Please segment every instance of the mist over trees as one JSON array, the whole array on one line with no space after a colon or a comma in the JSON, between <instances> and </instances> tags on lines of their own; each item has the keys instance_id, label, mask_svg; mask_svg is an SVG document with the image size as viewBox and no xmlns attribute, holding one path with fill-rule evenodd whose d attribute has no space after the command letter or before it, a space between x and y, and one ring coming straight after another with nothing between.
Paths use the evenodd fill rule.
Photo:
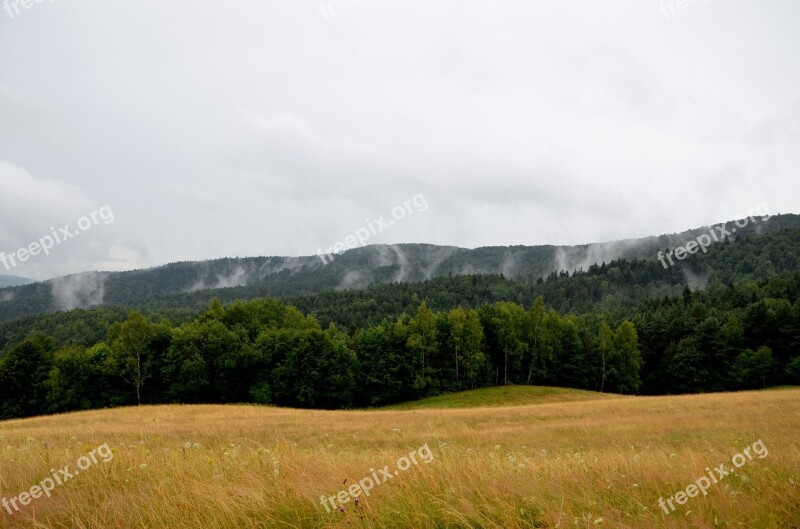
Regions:
<instances>
[{"instance_id":1,"label":"mist over trees","mask_svg":"<svg viewBox=\"0 0 800 529\"><path fill-rule=\"evenodd\" d=\"M377 245L347 251L325 266L317 256L225 258L211 261L174 263L152 269L111 273L91 272L0 290L0 322L59 311L96 306L126 310L181 312L190 316L204 309L216 296L223 303L274 296L309 312L317 310L309 305L326 305L327 295L350 290L357 293L377 287L458 277L499 276L529 288L524 298L490 299L485 292L475 292L489 302L504 300L530 304L540 294L559 311L592 311L597 302L608 308L621 304L632 306L645 298L667 294L671 288L689 283L693 289L714 281L745 280L757 281L799 269L798 257L795 250L800 242L800 215L773 215L768 222L754 223L738 231L733 238L713 245L707 253L698 253L665 269L655 258L657 252L671 249L707 232L708 228L635 240L576 246L502 246L468 249L421 244ZM591 272L596 268L616 261L636 268L633 276L622 269L618 273L601 271L607 284L593 284L591 277L569 284L575 291L551 296L538 282L545 278L571 276L580 271ZM415 310L419 301L408 300L403 310ZM391 289L388 302L397 303L399 291ZM429 295L417 290L423 300Z\"/></svg>"}]
</instances>

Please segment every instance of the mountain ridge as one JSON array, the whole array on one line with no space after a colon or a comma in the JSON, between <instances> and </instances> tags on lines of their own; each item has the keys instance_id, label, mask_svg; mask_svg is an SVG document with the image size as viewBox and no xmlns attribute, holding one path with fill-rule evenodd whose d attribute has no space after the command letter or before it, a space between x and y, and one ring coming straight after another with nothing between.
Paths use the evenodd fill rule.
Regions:
<instances>
[{"instance_id":1,"label":"mountain ridge","mask_svg":"<svg viewBox=\"0 0 800 529\"><path fill-rule=\"evenodd\" d=\"M729 225L732 221L677 233L571 246L545 245L484 246L473 249L424 243L384 244L352 248L325 261L319 256L298 256L227 257L203 261L183 261L123 272L85 272L20 286L0 288L0 322L31 315L104 305L124 306L141 304L166 296L196 296L209 300L222 289L236 289L243 300L266 295L285 297L312 295L331 290L363 289L374 284L413 282L451 275L500 275L526 282L535 281L553 272L586 270L592 265L619 259L657 259L658 252L684 244L708 233L712 226ZM749 224L732 236L733 240L780 230L800 228L800 214L773 215L768 221Z\"/></svg>"},{"instance_id":2,"label":"mountain ridge","mask_svg":"<svg viewBox=\"0 0 800 529\"><path fill-rule=\"evenodd\" d=\"M34 280L29 278L12 275L0 275L0 289L10 287L19 286L37 282Z\"/></svg>"}]
</instances>

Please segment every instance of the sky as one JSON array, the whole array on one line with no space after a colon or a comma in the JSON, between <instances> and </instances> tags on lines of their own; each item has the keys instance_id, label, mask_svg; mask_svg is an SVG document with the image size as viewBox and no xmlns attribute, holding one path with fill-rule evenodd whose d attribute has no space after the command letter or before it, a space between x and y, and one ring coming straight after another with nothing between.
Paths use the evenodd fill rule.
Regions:
<instances>
[{"instance_id":1,"label":"sky","mask_svg":"<svg viewBox=\"0 0 800 529\"><path fill-rule=\"evenodd\" d=\"M595 1L353 0L121 1L56 0L0 3L0 253L17 257L13 266L0 264L0 273L42 279L88 270L113 271L149 267L177 261L260 255L313 255L360 232L365 244L424 243L473 247L500 245L580 244L671 233L739 217L765 203L772 214L800 211L800 4L795 0L635 0Z\"/></svg>"}]
</instances>

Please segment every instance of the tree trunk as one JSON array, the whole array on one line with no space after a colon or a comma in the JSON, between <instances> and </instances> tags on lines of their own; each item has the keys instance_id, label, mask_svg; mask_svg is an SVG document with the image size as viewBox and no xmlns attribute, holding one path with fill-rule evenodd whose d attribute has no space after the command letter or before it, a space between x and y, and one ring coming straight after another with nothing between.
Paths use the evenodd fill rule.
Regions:
<instances>
[{"instance_id":1,"label":"tree trunk","mask_svg":"<svg viewBox=\"0 0 800 529\"><path fill-rule=\"evenodd\" d=\"M600 392L602 393L604 390L604 384L606 376L605 354L606 353L603 353L602 358L602 370L601 387Z\"/></svg>"},{"instance_id":2,"label":"tree trunk","mask_svg":"<svg viewBox=\"0 0 800 529\"><path fill-rule=\"evenodd\" d=\"M137 402L137 406L141 406L141 399L140 392L142 376L141 373L141 357L140 353L137 353L137 377L136 384Z\"/></svg>"},{"instance_id":3,"label":"tree trunk","mask_svg":"<svg viewBox=\"0 0 800 529\"><path fill-rule=\"evenodd\" d=\"M458 349L456 346L455 351L455 358L456 378L457 383L459 381L459 377L458 358Z\"/></svg>"},{"instance_id":4,"label":"tree trunk","mask_svg":"<svg viewBox=\"0 0 800 529\"><path fill-rule=\"evenodd\" d=\"M504 378L504 385L508 385L508 353L506 350L505 355Z\"/></svg>"},{"instance_id":5,"label":"tree trunk","mask_svg":"<svg viewBox=\"0 0 800 529\"><path fill-rule=\"evenodd\" d=\"M531 351L531 357L529 369L529 373L527 378L526 385L530 385L530 380L532 376L532 374L534 363L536 356L535 354L536 344L534 340L534 345Z\"/></svg>"}]
</instances>

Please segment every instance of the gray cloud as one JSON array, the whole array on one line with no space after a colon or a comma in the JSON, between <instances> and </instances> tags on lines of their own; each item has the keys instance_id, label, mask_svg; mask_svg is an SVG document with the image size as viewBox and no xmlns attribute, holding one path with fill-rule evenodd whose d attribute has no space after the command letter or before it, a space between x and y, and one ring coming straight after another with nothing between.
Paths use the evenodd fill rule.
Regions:
<instances>
[{"instance_id":1,"label":"gray cloud","mask_svg":"<svg viewBox=\"0 0 800 529\"><path fill-rule=\"evenodd\" d=\"M0 14L0 113L0 252L10 252L106 203L113 207L116 220L5 273L42 279L87 270L122 270L176 261L251 255L308 255L343 238L416 193L423 193L432 207L423 215L412 216L370 240L371 245L419 242L470 247L521 244L579 244L674 232L727 219L765 200L773 211L800 211L800 72L796 67L800 44L795 27L800 5L790 0L704 3L667 20L655 1L517 3L512 1L357 2L326 19L318 2L220 2L177 0L166 3L109 0L102 3L44 2L13 17ZM244 279L233 271L228 278L210 278L202 285L235 285ZM565 265L585 264L599 255L565 258ZM402 255L387 253L403 278ZM514 255L506 263L513 273Z\"/></svg>"}]
</instances>

